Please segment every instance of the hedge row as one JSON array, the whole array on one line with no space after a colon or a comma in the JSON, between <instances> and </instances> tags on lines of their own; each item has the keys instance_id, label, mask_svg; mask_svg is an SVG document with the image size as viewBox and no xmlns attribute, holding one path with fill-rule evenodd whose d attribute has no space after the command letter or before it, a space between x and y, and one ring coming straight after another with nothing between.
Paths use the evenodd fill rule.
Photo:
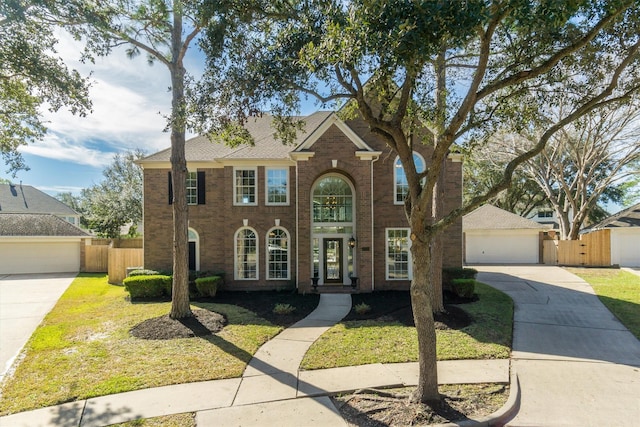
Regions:
<instances>
[{"instance_id":1,"label":"hedge row","mask_svg":"<svg viewBox=\"0 0 640 427\"><path fill-rule=\"evenodd\" d=\"M171 297L172 293L172 276L159 274L153 271L144 271L152 274L141 274L136 271L132 273L122 281L125 289L129 293L132 300L146 298L157 298L166 296ZM195 279L195 286L197 290L198 296L211 297L215 296L219 287L223 284L223 278L219 276L210 276Z\"/></svg>"}]
</instances>

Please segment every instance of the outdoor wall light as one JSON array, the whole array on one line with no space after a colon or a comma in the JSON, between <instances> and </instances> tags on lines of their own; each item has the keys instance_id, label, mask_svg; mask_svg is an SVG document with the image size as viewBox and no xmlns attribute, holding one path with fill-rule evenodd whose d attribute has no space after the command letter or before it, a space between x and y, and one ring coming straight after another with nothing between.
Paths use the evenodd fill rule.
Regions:
<instances>
[{"instance_id":1,"label":"outdoor wall light","mask_svg":"<svg viewBox=\"0 0 640 427\"><path fill-rule=\"evenodd\" d=\"M352 235L351 237L348 241L348 243L349 247L354 248L356 245L356 240Z\"/></svg>"}]
</instances>

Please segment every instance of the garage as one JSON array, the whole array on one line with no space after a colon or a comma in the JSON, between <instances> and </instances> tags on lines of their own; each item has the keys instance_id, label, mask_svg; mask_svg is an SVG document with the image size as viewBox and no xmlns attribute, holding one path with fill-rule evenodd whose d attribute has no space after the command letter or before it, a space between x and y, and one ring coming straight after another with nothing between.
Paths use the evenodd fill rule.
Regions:
<instances>
[{"instance_id":1,"label":"garage","mask_svg":"<svg viewBox=\"0 0 640 427\"><path fill-rule=\"evenodd\" d=\"M491 205L485 205L463 217L463 228L465 251L465 263L470 264L534 264L540 262L540 232L544 231L544 227L538 223Z\"/></svg>"},{"instance_id":2,"label":"garage","mask_svg":"<svg viewBox=\"0 0 640 427\"><path fill-rule=\"evenodd\" d=\"M0 274L53 273L80 271L81 261L81 250L85 238L90 237L87 233L56 216L43 214L0 214Z\"/></svg>"},{"instance_id":3,"label":"garage","mask_svg":"<svg viewBox=\"0 0 640 427\"><path fill-rule=\"evenodd\" d=\"M621 229L611 229L611 258L612 264L617 264L623 267L640 267L640 227L635 228Z\"/></svg>"},{"instance_id":4,"label":"garage","mask_svg":"<svg viewBox=\"0 0 640 427\"><path fill-rule=\"evenodd\" d=\"M640 267L640 204L636 204L609 217L589 229L588 232L606 229L610 230L611 256L611 264L623 267Z\"/></svg>"}]
</instances>

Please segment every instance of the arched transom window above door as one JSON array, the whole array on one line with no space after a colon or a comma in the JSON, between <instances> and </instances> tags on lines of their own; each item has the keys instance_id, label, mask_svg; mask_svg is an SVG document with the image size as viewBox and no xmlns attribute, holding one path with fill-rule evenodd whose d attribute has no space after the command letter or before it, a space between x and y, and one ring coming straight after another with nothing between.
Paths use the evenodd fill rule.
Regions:
<instances>
[{"instance_id":1,"label":"arched transom window above door","mask_svg":"<svg viewBox=\"0 0 640 427\"><path fill-rule=\"evenodd\" d=\"M349 184L342 178L338 176L326 176L316 183L313 193L313 223L353 222L353 199L352 190Z\"/></svg>"}]
</instances>

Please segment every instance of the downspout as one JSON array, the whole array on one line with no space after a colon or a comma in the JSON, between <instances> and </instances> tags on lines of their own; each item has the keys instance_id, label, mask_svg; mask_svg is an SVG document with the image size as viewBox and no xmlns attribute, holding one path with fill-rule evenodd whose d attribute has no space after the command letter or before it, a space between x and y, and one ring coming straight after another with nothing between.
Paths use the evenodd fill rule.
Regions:
<instances>
[{"instance_id":1,"label":"downspout","mask_svg":"<svg viewBox=\"0 0 640 427\"><path fill-rule=\"evenodd\" d=\"M371 189L370 193L371 213L371 277L371 283L372 293L375 289L375 278L374 269L375 261L374 263L375 252L374 223L375 225L374 216L374 179L373 164L381 157L377 156L371 160L370 167L370 181Z\"/></svg>"}]
</instances>

